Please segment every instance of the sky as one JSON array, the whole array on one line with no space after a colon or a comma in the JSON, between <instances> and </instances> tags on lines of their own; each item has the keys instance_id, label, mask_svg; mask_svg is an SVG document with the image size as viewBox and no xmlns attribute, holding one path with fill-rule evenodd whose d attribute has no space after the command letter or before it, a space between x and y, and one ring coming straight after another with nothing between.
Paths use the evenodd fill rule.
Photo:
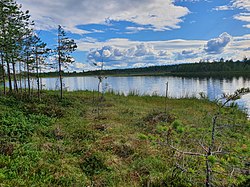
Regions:
<instances>
[{"instance_id":1,"label":"sky","mask_svg":"<svg viewBox=\"0 0 250 187\"><path fill-rule=\"evenodd\" d=\"M36 23L35 28L44 42L48 43L49 47L55 47L56 41L57 29L58 25L62 25L69 37L74 39L78 46L78 50L72 54L76 62L68 67L70 71L83 71L98 69L95 65L104 62L104 69L130 68L157 65L163 65L198 62L202 59L212 61L222 58L226 59L241 60L245 57L250 58L250 0L105 0L26 0L17 0L17 3L22 4L22 9L26 10L30 10L31 18Z\"/></svg>"}]
</instances>

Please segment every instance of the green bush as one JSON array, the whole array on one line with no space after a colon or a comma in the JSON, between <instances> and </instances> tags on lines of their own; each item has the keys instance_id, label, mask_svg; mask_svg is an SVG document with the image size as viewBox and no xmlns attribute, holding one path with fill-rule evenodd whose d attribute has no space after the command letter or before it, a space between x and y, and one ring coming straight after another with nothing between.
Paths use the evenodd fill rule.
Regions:
<instances>
[{"instance_id":1,"label":"green bush","mask_svg":"<svg viewBox=\"0 0 250 187\"><path fill-rule=\"evenodd\" d=\"M11 142L14 141L26 142L28 139L38 127L51 125L52 119L47 117L48 116L40 115L31 115L25 116L22 112L18 111L14 111L7 113L3 114L3 115L0 120L0 132L1 136L5 138L6 140Z\"/></svg>"},{"instance_id":2,"label":"green bush","mask_svg":"<svg viewBox=\"0 0 250 187\"><path fill-rule=\"evenodd\" d=\"M109 169L105 164L103 156L99 153L96 152L88 155L84 157L82 163L81 161L80 166L83 171L86 175L91 177L95 175L97 175L104 171L108 171Z\"/></svg>"},{"instance_id":3,"label":"green bush","mask_svg":"<svg viewBox=\"0 0 250 187\"><path fill-rule=\"evenodd\" d=\"M178 133L183 133L185 130L183 123L179 120L175 120L175 121L171 123L173 124L171 124L174 130Z\"/></svg>"}]
</instances>

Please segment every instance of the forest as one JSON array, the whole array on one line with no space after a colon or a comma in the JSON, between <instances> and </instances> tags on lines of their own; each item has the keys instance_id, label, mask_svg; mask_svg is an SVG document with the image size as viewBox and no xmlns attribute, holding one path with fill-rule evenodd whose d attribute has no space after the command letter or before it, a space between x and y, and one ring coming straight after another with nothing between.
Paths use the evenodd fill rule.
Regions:
<instances>
[{"instance_id":1,"label":"forest","mask_svg":"<svg viewBox=\"0 0 250 187\"><path fill-rule=\"evenodd\" d=\"M237 77L241 76L248 77L250 76L250 59L245 58L242 60L236 60L238 61L220 59L220 61L206 62L208 61L202 61L194 63L182 64L171 65L153 66L137 68L117 69L107 69L87 71L77 72L70 72L64 71L63 74L65 76L80 76L97 75L104 74L102 75L119 76L131 76L148 75L152 76L157 75L167 76L200 77L222 77L220 78L227 77L232 77L236 76ZM41 74L42 77L54 77L58 75L57 71L54 72L42 73ZM35 76L35 74L32 75Z\"/></svg>"},{"instance_id":2,"label":"forest","mask_svg":"<svg viewBox=\"0 0 250 187\"><path fill-rule=\"evenodd\" d=\"M102 70L101 72L106 75L165 75L188 76L223 76L227 77L234 76L250 76L250 59L244 58L242 61L238 60L237 61L220 59L220 61L206 62L208 61L202 61L195 63L183 64L156 66L137 68L124 69ZM100 70L98 71L91 71L83 73L78 73L78 75L91 75L100 74Z\"/></svg>"}]
</instances>

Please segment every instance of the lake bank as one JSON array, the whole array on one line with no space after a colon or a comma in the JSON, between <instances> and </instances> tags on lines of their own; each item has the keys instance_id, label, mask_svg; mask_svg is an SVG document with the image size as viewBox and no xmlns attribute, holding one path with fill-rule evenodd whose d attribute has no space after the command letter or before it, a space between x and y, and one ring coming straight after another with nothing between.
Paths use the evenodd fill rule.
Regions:
<instances>
[{"instance_id":1,"label":"lake bank","mask_svg":"<svg viewBox=\"0 0 250 187\"><path fill-rule=\"evenodd\" d=\"M131 93L135 93L138 95L153 95L166 96L166 84L168 81L168 96L172 98L199 97L201 93L212 101L218 99L225 93L229 94L234 92L234 91L243 87L249 87L250 83L250 78L243 77L226 79L226 78L221 79L213 78L189 78L185 77L163 76L133 76L129 77L124 76L120 77L108 77L102 80L101 90L105 92L111 90L116 93L123 93L125 96ZM65 77L63 80L64 89L69 91L88 90L98 90L98 78L93 76L85 76L83 77ZM59 78L42 78L42 84L45 86L42 88L49 90L57 90L59 87ZM243 109L248 109L249 115L250 117L250 93L237 102ZM34 80L34 87L36 87L36 83Z\"/></svg>"},{"instance_id":2,"label":"lake bank","mask_svg":"<svg viewBox=\"0 0 250 187\"><path fill-rule=\"evenodd\" d=\"M110 74L108 70L106 71L87 72L81 73L83 72L75 73L71 72L67 73L65 72L63 73L63 77L78 77L97 76L101 75L104 76L119 77L138 76L174 76L178 77L195 78L220 78L218 79L229 78L227 79L234 78L243 77L250 78L250 71L248 72L235 71L231 71L207 72L178 72L158 72L151 73L153 72L143 73L132 73L134 72L128 73L111 73ZM58 77L58 72L54 72L56 73L42 73L40 76L43 78L51 78ZM35 75L30 75L35 78L37 76Z\"/></svg>"},{"instance_id":3,"label":"lake bank","mask_svg":"<svg viewBox=\"0 0 250 187\"><path fill-rule=\"evenodd\" d=\"M166 184L189 186L200 186L204 185L205 170L204 159L199 157L185 157L164 144L167 138L172 140L179 149L205 152L194 140L207 141L212 118L217 111L217 106L206 99L167 99L156 96L152 97L146 96L141 97L129 95L128 97L106 93L102 102L98 102L97 93L77 91L73 92L65 92L64 99L60 101L56 91L47 91L42 93L42 100L38 101L34 98L30 101L24 98L0 97L1 132L1 136L0 173L0 182L7 186L19 186L23 184L27 185L48 186L58 185L63 186L86 186L90 185L101 186L141 186L147 184L160 186ZM212 165L216 171L223 171L222 174L214 174L219 178L225 179L214 182L219 185L239 184L247 180L247 176L236 170L231 177L224 176L224 173L231 173L231 166L238 167L244 171L249 153L250 141L248 137L249 133L249 122L241 111L234 107L223 110L221 121L234 119L229 123L241 125L225 129L227 136L221 134L218 143L228 142L223 145L223 150L230 150L230 154L218 156ZM176 164L184 165L186 171L184 175L176 169ZM10 152L4 151L7 147L12 148Z\"/></svg>"}]
</instances>

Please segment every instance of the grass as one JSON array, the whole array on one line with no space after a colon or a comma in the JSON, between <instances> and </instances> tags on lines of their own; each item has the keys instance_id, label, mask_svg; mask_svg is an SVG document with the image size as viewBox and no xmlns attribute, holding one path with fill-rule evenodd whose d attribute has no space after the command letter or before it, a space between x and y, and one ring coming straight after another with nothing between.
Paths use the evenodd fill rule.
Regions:
<instances>
[{"instance_id":1,"label":"grass","mask_svg":"<svg viewBox=\"0 0 250 187\"><path fill-rule=\"evenodd\" d=\"M184 156L163 143L169 139L178 149L199 152L203 151L197 142L201 140L205 142L209 141L209 135L212 117L216 112L217 108L216 104L205 99L186 98L188 99L167 99L167 113L165 113L165 98L156 96L138 96L134 92L127 96L111 93L106 93L102 102L98 102L96 93L84 91L66 92L63 101L59 99L56 91L47 91L42 94L41 102L35 98L29 100L22 96L0 97L0 186L116 186L204 186L205 174L205 161L203 157ZM250 123L245 114L235 107L224 109L220 120L220 124L231 124L232 126L218 130L216 146L221 146L228 154L210 157L209 160L214 170L214 182L215 186L246 185L250 178L246 175L249 170L250 142L249 137ZM98 118L97 111L98 104L100 108L100 115Z\"/></svg>"}]
</instances>

